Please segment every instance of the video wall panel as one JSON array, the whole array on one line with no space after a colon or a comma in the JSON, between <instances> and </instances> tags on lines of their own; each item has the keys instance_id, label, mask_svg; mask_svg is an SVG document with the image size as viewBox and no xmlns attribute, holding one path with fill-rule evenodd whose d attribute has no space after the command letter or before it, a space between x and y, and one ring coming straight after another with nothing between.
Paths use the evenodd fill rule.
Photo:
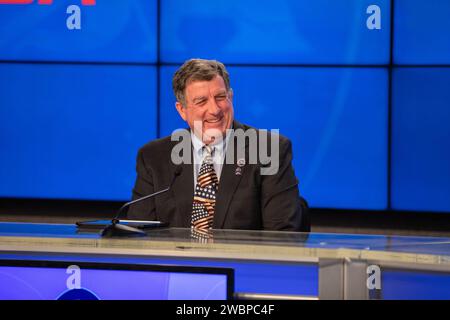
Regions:
<instances>
[{"instance_id":1,"label":"video wall panel","mask_svg":"<svg viewBox=\"0 0 450 320\"><path fill-rule=\"evenodd\" d=\"M96 5L83 5L84 1L62 0L56 0L47 5L32 0L27 4L7 4L1 2L17 2L5 0L0 1L0 60L23 61L119 62L157 63L157 0L103 0L91 1Z\"/></svg>"},{"instance_id":2,"label":"video wall panel","mask_svg":"<svg viewBox=\"0 0 450 320\"><path fill-rule=\"evenodd\" d=\"M450 80L450 68L399 68L394 70L393 79L392 126L392 155L391 159L392 177L392 208L399 210L416 210L446 212L450 212L450 118L450 110L449 106L450 96L449 86Z\"/></svg>"},{"instance_id":3,"label":"video wall panel","mask_svg":"<svg viewBox=\"0 0 450 320\"><path fill-rule=\"evenodd\" d=\"M256 64L389 64L390 18L390 0L353 0L339 1L321 0L309 1L287 0L272 1L250 0L242 1L238 0L220 1L198 0L189 1L179 0L161 0L161 63L180 63L192 57L200 57L220 60L226 63Z\"/></svg>"},{"instance_id":4,"label":"video wall panel","mask_svg":"<svg viewBox=\"0 0 450 320\"><path fill-rule=\"evenodd\" d=\"M441 64L450 64L450 39L449 35L450 25L450 1L446 0L434 0L430 1L420 0L395 0L394 35L394 64L401 64L415 65L420 64L426 65Z\"/></svg>"},{"instance_id":5,"label":"video wall panel","mask_svg":"<svg viewBox=\"0 0 450 320\"><path fill-rule=\"evenodd\" d=\"M1 148L0 167L0 197L121 200L130 198L135 176L135 161L138 148L148 140L156 138L156 67L148 66L65 65L43 64L4 64L0 65L0 144Z\"/></svg>"}]
</instances>

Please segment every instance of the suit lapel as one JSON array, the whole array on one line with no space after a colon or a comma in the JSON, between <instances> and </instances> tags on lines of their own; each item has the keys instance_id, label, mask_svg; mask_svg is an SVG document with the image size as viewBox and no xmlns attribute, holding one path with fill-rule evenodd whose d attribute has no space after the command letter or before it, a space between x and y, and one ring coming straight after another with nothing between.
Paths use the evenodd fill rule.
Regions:
<instances>
[{"instance_id":1,"label":"suit lapel","mask_svg":"<svg viewBox=\"0 0 450 320\"><path fill-rule=\"evenodd\" d=\"M236 170L238 167L236 161L237 154L237 149L236 140L234 140L234 160L232 164L226 164L224 160L219 186L218 192L216 196L216 202L214 218L213 224L213 228L218 229L223 227L228 210L232 199L242 178L242 174L236 174ZM235 121L233 127L235 130L239 128L244 129L241 124ZM248 160L248 156L247 153L249 148L245 147L245 155ZM227 147L226 151L227 155L232 151ZM234 134L231 135L230 139L235 139ZM247 145L247 139L246 141L246 147ZM228 158L226 156L225 160Z\"/></svg>"},{"instance_id":2,"label":"suit lapel","mask_svg":"<svg viewBox=\"0 0 450 320\"><path fill-rule=\"evenodd\" d=\"M192 209L192 205L194 192L194 187L192 157L192 149L191 151L191 159L190 163L186 164L184 163L180 164L182 171L180 175L174 183L172 188L175 198L176 205L178 210L177 221L176 225L180 227L190 227L190 222ZM171 162L172 170L172 174L174 173L177 166Z\"/></svg>"}]
</instances>

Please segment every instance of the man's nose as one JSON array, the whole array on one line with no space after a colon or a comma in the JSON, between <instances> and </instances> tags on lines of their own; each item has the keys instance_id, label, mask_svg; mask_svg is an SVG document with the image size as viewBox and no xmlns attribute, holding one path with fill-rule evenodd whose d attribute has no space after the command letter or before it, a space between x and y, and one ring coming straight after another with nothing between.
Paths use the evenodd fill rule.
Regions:
<instances>
[{"instance_id":1,"label":"man's nose","mask_svg":"<svg viewBox=\"0 0 450 320\"><path fill-rule=\"evenodd\" d=\"M211 99L208 104L208 112L213 115L215 115L219 113L221 109L220 108L220 107L216 101L215 99Z\"/></svg>"}]
</instances>

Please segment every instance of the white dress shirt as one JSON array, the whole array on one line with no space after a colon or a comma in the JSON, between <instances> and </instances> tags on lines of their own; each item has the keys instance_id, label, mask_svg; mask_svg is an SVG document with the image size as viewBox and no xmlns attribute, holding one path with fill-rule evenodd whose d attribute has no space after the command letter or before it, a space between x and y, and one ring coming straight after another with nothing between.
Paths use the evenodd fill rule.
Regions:
<instances>
[{"instance_id":1,"label":"white dress shirt","mask_svg":"<svg viewBox=\"0 0 450 320\"><path fill-rule=\"evenodd\" d=\"M214 169L216 173L218 180L220 181L221 172L223 164L225 158L227 141L231 135L230 132L227 132L226 138L215 144L210 144L214 148L211 156L212 158ZM193 148L193 162L194 178L194 187L197 183L197 179L200 168L203 161L206 156L206 152L203 147L204 143L191 131L191 136Z\"/></svg>"}]
</instances>

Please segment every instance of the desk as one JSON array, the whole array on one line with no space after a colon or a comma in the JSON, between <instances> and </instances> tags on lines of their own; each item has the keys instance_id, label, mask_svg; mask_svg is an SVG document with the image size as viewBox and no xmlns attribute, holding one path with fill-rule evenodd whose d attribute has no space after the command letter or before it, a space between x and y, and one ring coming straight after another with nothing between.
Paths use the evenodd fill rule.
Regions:
<instances>
[{"instance_id":1,"label":"desk","mask_svg":"<svg viewBox=\"0 0 450 320\"><path fill-rule=\"evenodd\" d=\"M190 229L165 228L148 231L147 237L131 238L101 238L97 232L81 232L73 225L62 224L0 223L0 259L57 260L76 262L102 262L230 267L235 269L235 298L328 299L450 299L450 238L336 234L226 230L213 230L211 239L200 241L193 238Z\"/></svg>"}]
</instances>

